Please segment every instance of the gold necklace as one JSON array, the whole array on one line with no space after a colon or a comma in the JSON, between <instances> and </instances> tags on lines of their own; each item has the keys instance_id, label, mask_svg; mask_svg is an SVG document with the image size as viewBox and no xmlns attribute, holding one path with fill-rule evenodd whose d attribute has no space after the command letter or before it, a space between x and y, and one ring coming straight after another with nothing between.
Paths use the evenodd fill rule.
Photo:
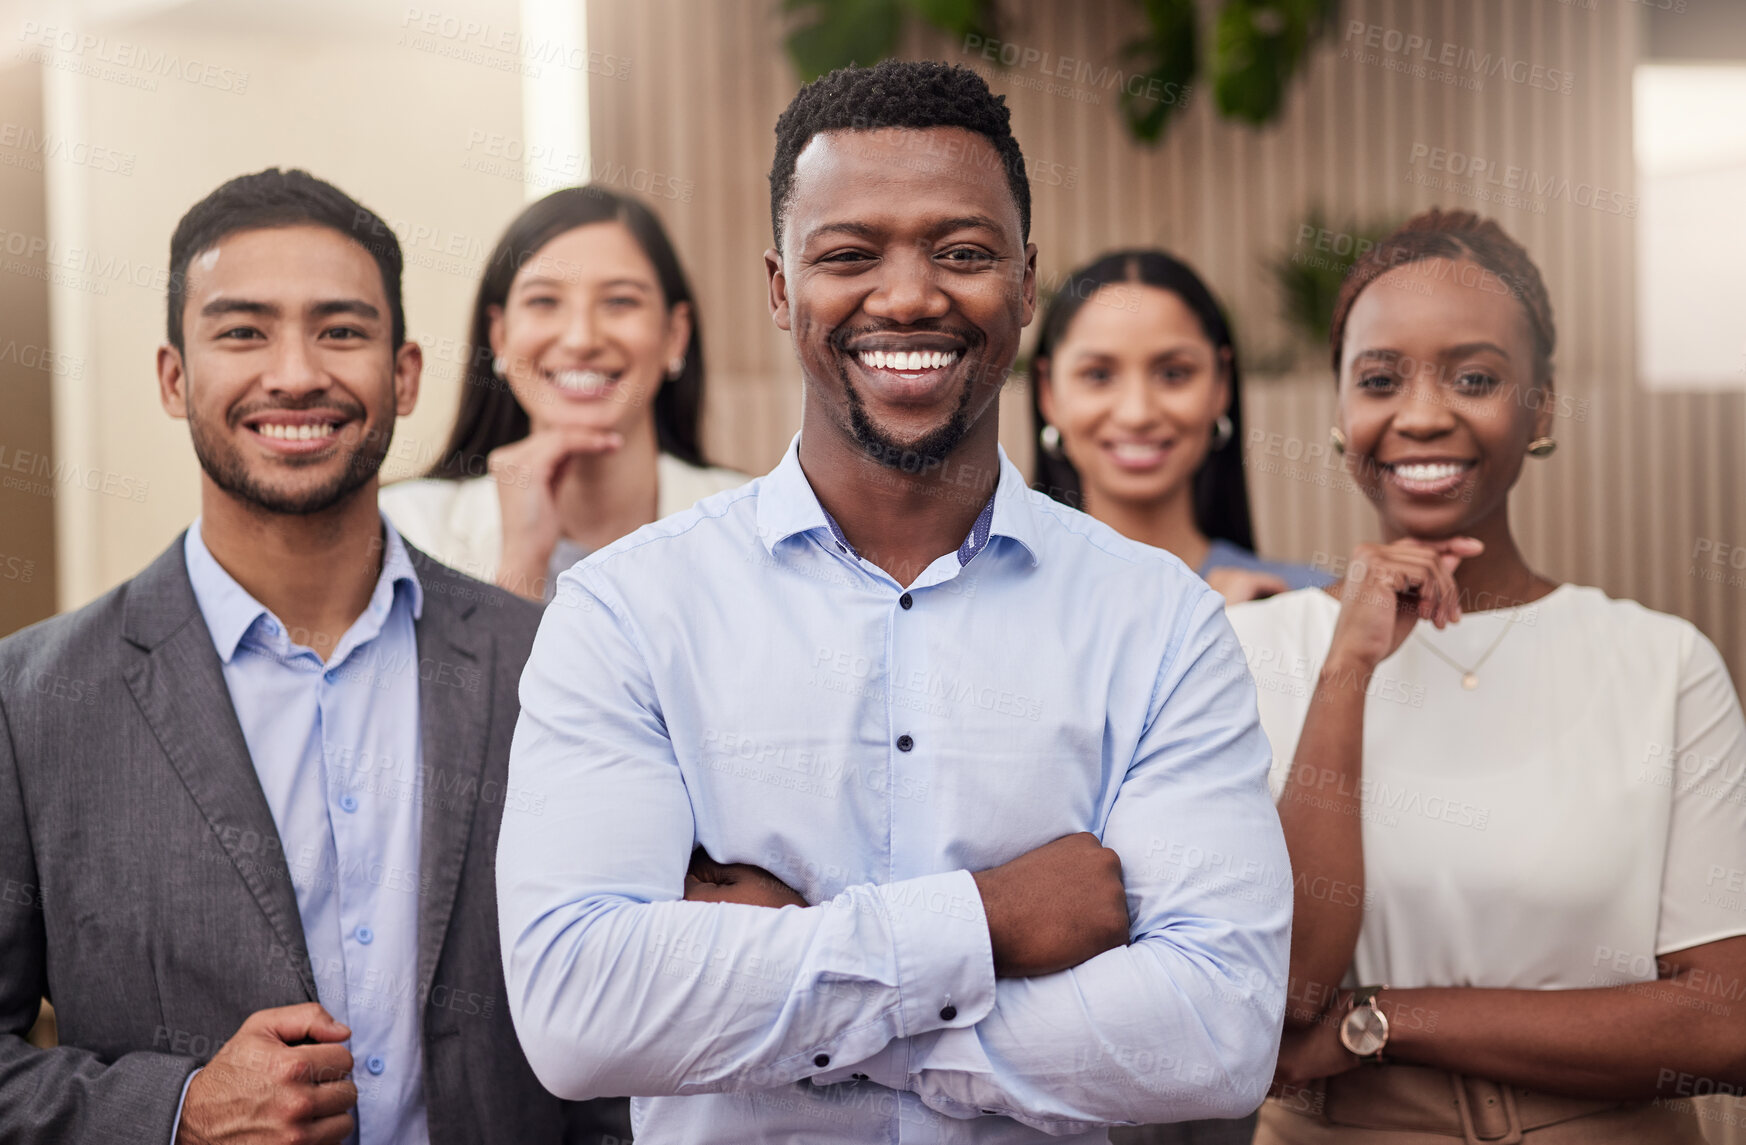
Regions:
<instances>
[{"instance_id":1,"label":"gold necklace","mask_svg":"<svg viewBox=\"0 0 1746 1145\"><path fill-rule=\"evenodd\" d=\"M1413 635L1423 647L1461 673L1461 683L1464 690L1473 691L1479 686L1478 671L1502 642L1516 622L1512 616L1505 624L1501 632L1475 664L1470 667L1465 667L1449 656L1426 641L1415 627Z\"/></svg>"}]
</instances>

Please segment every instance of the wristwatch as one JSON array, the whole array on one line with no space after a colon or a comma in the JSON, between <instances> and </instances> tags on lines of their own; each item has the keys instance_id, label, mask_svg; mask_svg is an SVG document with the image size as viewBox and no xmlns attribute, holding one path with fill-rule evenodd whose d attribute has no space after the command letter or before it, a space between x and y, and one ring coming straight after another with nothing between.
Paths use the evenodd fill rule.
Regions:
<instances>
[{"instance_id":1,"label":"wristwatch","mask_svg":"<svg viewBox=\"0 0 1746 1145\"><path fill-rule=\"evenodd\" d=\"M1383 1065L1383 1051L1389 1039L1389 1021L1378 1006L1377 995L1388 986L1384 985L1361 987L1354 994L1339 1027L1340 1041L1347 1050L1357 1056L1361 1063L1369 1065Z\"/></svg>"}]
</instances>

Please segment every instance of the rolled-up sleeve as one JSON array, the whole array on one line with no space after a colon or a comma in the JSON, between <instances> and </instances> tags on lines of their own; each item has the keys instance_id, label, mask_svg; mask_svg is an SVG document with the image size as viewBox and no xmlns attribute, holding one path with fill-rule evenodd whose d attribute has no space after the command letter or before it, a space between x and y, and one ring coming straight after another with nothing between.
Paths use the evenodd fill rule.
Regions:
<instances>
[{"instance_id":1,"label":"rolled-up sleeve","mask_svg":"<svg viewBox=\"0 0 1746 1145\"><path fill-rule=\"evenodd\" d=\"M564 573L557 601L547 610L521 683L522 713L515 732L496 868L501 940L511 1013L523 1048L540 1081L559 1097L658 1096L779 1086L826 1072L836 1063L869 1058L895 1039L976 1024L996 1000L992 956L979 896L969 872L952 871L882 886L852 886L824 904L779 909L679 901L696 830L686 788L635 623L591 566Z\"/></svg>"},{"instance_id":2,"label":"rolled-up sleeve","mask_svg":"<svg viewBox=\"0 0 1746 1145\"><path fill-rule=\"evenodd\" d=\"M942 1031L916 1040L908 1086L936 1111L962 1119L996 1112L1057 1135L1095 1126L1243 1116L1259 1105L1273 1076L1286 993L1292 881L1282 831L1265 782L1271 754L1258 719L1253 682L1217 596L1209 592L1185 608L1182 636L1164 657L1139 745L1108 816L1102 841L1120 855L1131 919L1131 943L1059 974L1000 981L994 1008L972 1029Z\"/></svg>"}]
</instances>

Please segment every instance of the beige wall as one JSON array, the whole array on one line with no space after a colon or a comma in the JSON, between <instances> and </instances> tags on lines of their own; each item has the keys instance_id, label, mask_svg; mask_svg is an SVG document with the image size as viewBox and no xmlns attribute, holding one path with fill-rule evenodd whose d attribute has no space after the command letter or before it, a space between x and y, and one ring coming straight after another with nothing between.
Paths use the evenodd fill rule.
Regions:
<instances>
[{"instance_id":1,"label":"beige wall","mask_svg":"<svg viewBox=\"0 0 1746 1145\"><path fill-rule=\"evenodd\" d=\"M1559 196L1508 207L1410 181L1428 167L1414 148L1442 148L1630 194L1630 75L1641 33L1631 5L1548 1L1349 0L1334 38L1319 50L1277 124L1255 131L1218 121L1205 92L1195 92L1161 148L1144 150L1125 139L1108 90L1044 91L1035 71L998 72L942 35L915 38L909 52L977 64L1013 105L1016 131L1034 167L1035 231L1045 281L1115 243L1159 242L1196 263L1234 311L1248 361L1253 496L1263 552L1295 559L1345 551L1372 526L1367 506L1329 486L1334 473L1301 457L1324 442L1332 396L1321 367L1292 343L1264 262L1296 252L1297 223L1317 203L1339 218L1398 218L1433 202L1491 210L1541 261L1559 314L1559 386L1574 404L1559 426L1559 455L1531 466L1517 497L1517 523L1529 555L1545 571L1692 618L1722 647L1738 680L1746 671L1746 574L1703 556L1746 544L1746 395L1647 394L1633 379L1633 223ZM139 68L80 74L90 57L42 49L43 122L52 131L132 158L125 173L66 163L47 165L47 231L69 269L51 290L54 352L84 365L78 377L53 375L55 464L83 479L57 482L60 608L74 607L135 572L196 512L197 472L183 427L158 411L150 363L161 332L167 237L181 211L227 176L273 163L308 165L390 218L407 242L409 327L433 351L425 399L397 437L388 476L408 474L438 451L458 400L455 355L480 258L525 192L564 184L576 163L517 163L524 60L487 44L515 33L515 0L460 0L443 11L488 27L472 37L406 26L404 5L324 0L274 7L196 0L95 29L115 41L216 66L234 89L160 75L144 90ZM767 319L760 254L769 241L767 178L775 118L798 85L779 46L779 6L764 0L591 0L587 47L618 65L588 79L595 174L648 195L672 228L701 297L713 378L706 440L718 460L753 471L769 467L799 422L800 391L790 348ZM1352 19L1570 74L1569 95L1487 76L1475 91L1351 59L1344 27ZM1004 36L1022 46L1107 64L1134 27L1129 0L1014 2ZM1008 450L1028 464L1020 388L1002 403ZM7 119L29 114L28 85L0 88ZM42 425L22 399L10 424ZM3 208L22 219L29 193ZM28 304L7 325L28 327Z\"/></svg>"},{"instance_id":2,"label":"beige wall","mask_svg":"<svg viewBox=\"0 0 1746 1145\"><path fill-rule=\"evenodd\" d=\"M198 471L184 423L170 420L158 405L153 362L163 331L169 236L182 212L228 177L274 165L303 167L332 181L387 219L400 235L407 254L404 294L410 336L428 343L426 385L417 412L399 426L388 473L397 476L429 461L440 448L458 399L456 351L480 265L497 232L524 202L522 179L471 166L486 154L482 139L520 134L522 80L511 57L480 51L477 41L405 29L400 5L309 4L274 9L200 0L124 25L99 28L112 44L134 44L140 57L164 52L221 69L198 82L143 73L157 89L141 89L138 67L93 78L64 67L77 54L48 50L49 117L59 131L133 157L127 174L75 166L51 183L51 236L72 268L54 292L56 349L89 363L80 379L57 378L57 458L100 474L96 492L63 481L57 496L63 553L60 608L76 607L138 571L198 513ZM515 5L484 5L482 14L513 33Z\"/></svg>"},{"instance_id":3,"label":"beige wall","mask_svg":"<svg viewBox=\"0 0 1746 1145\"><path fill-rule=\"evenodd\" d=\"M1531 464L1515 499L1516 526L1532 562L1554 577L1591 584L1692 619L1722 647L1737 681L1746 679L1746 574L1693 555L1746 544L1746 395L1647 394L1633 378L1633 221L1579 204L1583 185L1632 194L1630 75L1641 33L1634 5L1533 0L1347 0L1334 38L1320 48L1277 124L1255 131L1216 119L1208 92L1196 92L1158 150L1140 149L1122 134L1109 91L1081 88L1064 96L1036 88L1037 72L995 70L941 35L918 38L910 53L977 65L1007 97L1034 179L1034 232L1045 282L1115 244L1158 243L1192 260L1231 308L1252 368L1245 401L1250 431L1266 434L1250 461L1258 534L1265 554L1306 561L1317 553L1344 553L1374 526L1366 504L1327 485L1338 473L1300 457L1325 442L1333 399L1320 352L1299 355L1283 322L1266 261L1295 253L1298 222L1317 203L1337 218L1397 219L1436 203L1493 213L1538 259L1554 299L1559 331L1558 384L1571 401L1555 458ZM776 6L759 0L592 0L590 44L664 62L617 84L593 83L592 128L596 151L626 168L668 172L695 186L690 201L658 201L697 282L711 338L711 446L723 460L757 472L772 463L798 424L799 388L792 356L767 319L759 254L769 242L767 183L775 119L799 85L777 47ZM1570 75L1568 95L1489 75L1475 90L1408 75L1348 54L1347 24L1353 20ZM1066 57L1112 64L1135 19L1129 0L1008 4L1007 40ZM1572 189L1513 207L1417 184L1435 147L1531 169ZM1016 386L1003 406L1003 436L1017 461L1026 459Z\"/></svg>"},{"instance_id":4,"label":"beige wall","mask_svg":"<svg viewBox=\"0 0 1746 1145\"><path fill-rule=\"evenodd\" d=\"M56 485L45 463L52 453L51 394L54 375L82 372L85 363L53 353L49 326L46 251L32 242L47 234L43 173L41 77L36 67L13 66L0 70L0 186L0 302L0 460L0 636L53 613L55 580L54 493Z\"/></svg>"}]
</instances>

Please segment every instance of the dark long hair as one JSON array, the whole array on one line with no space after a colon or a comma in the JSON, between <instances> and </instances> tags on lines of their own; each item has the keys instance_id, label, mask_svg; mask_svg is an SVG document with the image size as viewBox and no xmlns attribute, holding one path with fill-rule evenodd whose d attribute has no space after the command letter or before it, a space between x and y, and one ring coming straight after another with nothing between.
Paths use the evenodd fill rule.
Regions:
<instances>
[{"instance_id":1,"label":"dark long hair","mask_svg":"<svg viewBox=\"0 0 1746 1145\"><path fill-rule=\"evenodd\" d=\"M445 449L426 476L457 480L486 474L486 456L496 448L524 438L530 432L529 418L505 381L494 376L489 335L491 307L504 305L516 272L557 236L580 226L604 222L622 222L654 266L669 311L680 302L690 303L691 331L680 376L664 379L653 398L653 414L659 449L693 465L706 465L698 437L705 376L701 321L693 294L673 247L657 217L638 200L596 184L559 190L533 203L513 220L490 255L472 310L459 413Z\"/></svg>"},{"instance_id":2,"label":"dark long hair","mask_svg":"<svg viewBox=\"0 0 1746 1145\"><path fill-rule=\"evenodd\" d=\"M1224 449L1210 450L1192 482L1195 525L1210 539L1223 539L1249 550L1254 548L1242 448L1241 373L1237 352L1226 315L1201 278L1185 264L1159 249L1130 249L1108 253L1070 273L1045 308L1029 373L1036 458L1034 487L1075 508L1083 507L1083 494L1079 474L1064 454L1053 455L1041 445L1040 434L1045 423L1040 407L1038 363L1050 360L1077 313L1101 287L1122 282L1162 288L1177 296L1196 315L1219 360L1227 360L1230 400L1227 412L1234 432Z\"/></svg>"}]
</instances>

